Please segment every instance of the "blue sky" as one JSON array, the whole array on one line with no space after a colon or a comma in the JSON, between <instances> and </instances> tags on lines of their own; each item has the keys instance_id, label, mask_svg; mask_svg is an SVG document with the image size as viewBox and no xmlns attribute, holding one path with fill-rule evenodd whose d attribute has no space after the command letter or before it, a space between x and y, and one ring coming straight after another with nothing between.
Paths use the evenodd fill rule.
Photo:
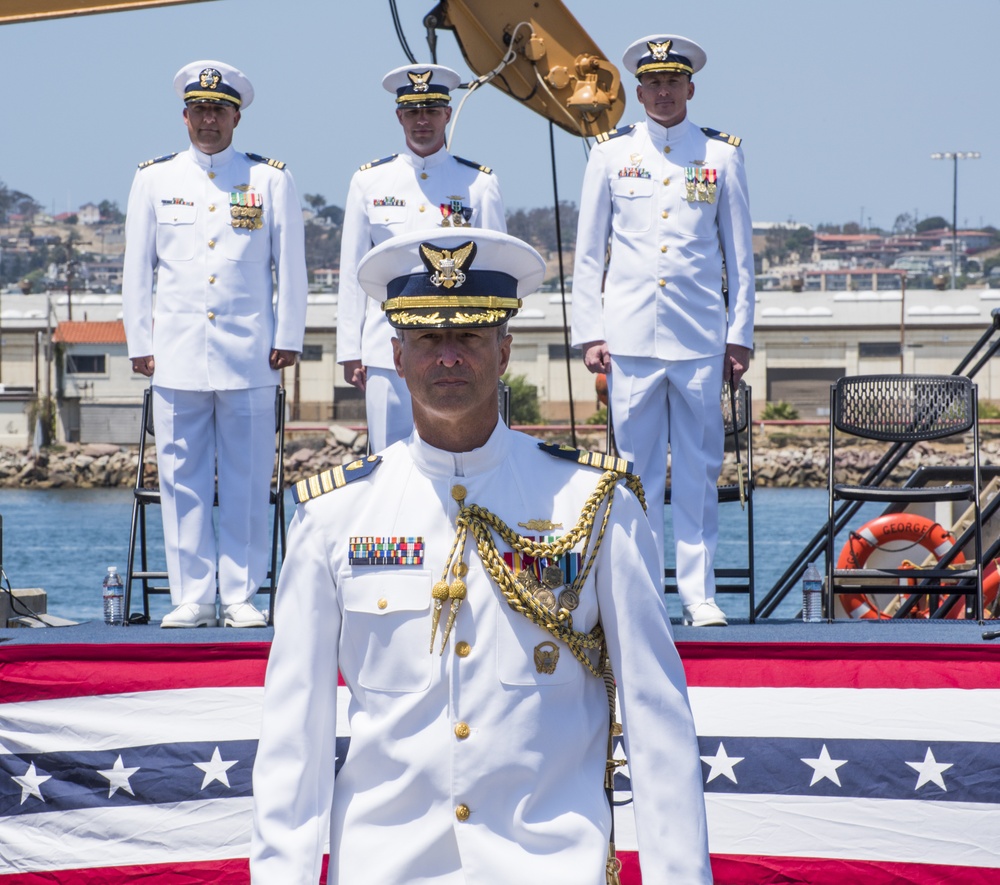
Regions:
<instances>
[{"instance_id":1,"label":"blue sky","mask_svg":"<svg viewBox=\"0 0 1000 885\"><path fill-rule=\"evenodd\" d=\"M742 136L756 221L856 222L891 227L898 213L952 216L952 163L930 160L932 151L979 150L982 158L959 162L958 225L1000 224L1000 102L997 98L996 35L1000 27L1000 0L724 0L673 7L645 0L619 5L597 0L566 0L570 10L615 65L631 41L658 30L686 35L700 42L709 55L688 113L692 120ZM387 0L350 3L340 0L214 0L205 3L0 27L0 48L5 84L0 104L0 180L59 212L89 201L116 200L124 208L136 163L188 145L172 83L175 70L193 59L220 58L245 70L258 96L237 130L236 147L286 160L302 193L317 193L342 206L351 174L360 163L397 151L403 137L380 81L384 72L407 61L395 38ZM452 147L455 153L495 168L509 209L551 204L548 123L493 88L484 88L466 102ZM556 130L560 198L576 201L586 156L582 140ZM410 47L423 60L429 59L421 20L435 0L398 0ZM438 60L470 76L451 33L439 34ZM624 76L629 101L623 122L639 118L632 77Z\"/></svg>"}]
</instances>

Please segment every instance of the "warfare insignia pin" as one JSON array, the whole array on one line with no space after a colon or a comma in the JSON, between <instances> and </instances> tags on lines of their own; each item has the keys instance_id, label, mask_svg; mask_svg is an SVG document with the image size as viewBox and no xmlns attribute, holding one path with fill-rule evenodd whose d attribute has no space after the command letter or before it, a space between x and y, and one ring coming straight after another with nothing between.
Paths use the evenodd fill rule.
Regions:
<instances>
[{"instance_id":1,"label":"warfare insignia pin","mask_svg":"<svg viewBox=\"0 0 1000 885\"><path fill-rule=\"evenodd\" d=\"M422 261L431 273L429 280L432 285L441 286L447 289L460 287L466 280L465 271L471 263L477 251L476 242L470 241L453 250L437 248L432 244L424 243L420 244L420 253Z\"/></svg>"},{"instance_id":2,"label":"warfare insignia pin","mask_svg":"<svg viewBox=\"0 0 1000 885\"><path fill-rule=\"evenodd\" d=\"M222 78L221 74L217 69L211 68L206 68L201 71L199 78L199 83L202 89L216 89Z\"/></svg>"},{"instance_id":3,"label":"warfare insignia pin","mask_svg":"<svg viewBox=\"0 0 1000 885\"><path fill-rule=\"evenodd\" d=\"M431 70L421 73L408 71L407 75L413 86L414 93L424 93L429 90L430 84Z\"/></svg>"},{"instance_id":4,"label":"warfare insignia pin","mask_svg":"<svg viewBox=\"0 0 1000 885\"><path fill-rule=\"evenodd\" d=\"M527 522L519 522L517 526L523 527L532 531L549 531L563 527L561 523L554 523L548 520L532 519Z\"/></svg>"},{"instance_id":5,"label":"warfare insignia pin","mask_svg":"<svg viewBox=\"0 0 1000 885\"><path fill-rule=\"evenodd\" d=\"M653 60L659 62L666 62L672 45L672 40L668 40L661 43L647 42L647 46L651 52Z\"/></svg>"}]
</instances>

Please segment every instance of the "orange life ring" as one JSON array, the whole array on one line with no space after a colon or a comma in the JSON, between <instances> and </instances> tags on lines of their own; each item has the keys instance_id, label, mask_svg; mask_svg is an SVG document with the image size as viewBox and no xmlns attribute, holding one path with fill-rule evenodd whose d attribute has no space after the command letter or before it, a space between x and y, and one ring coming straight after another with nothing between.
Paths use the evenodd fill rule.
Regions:
<instances>
[{"instance_id":1,"label":"orange life ring","mask_svg":"<svg viewBox=\"0 0 1000 885\"><path fill-rule=\"evenodd\" d=\"M598 373L595 378L595 390L599 403L606 406L608 403L608 389L607 378L604 373Z\"/></svg>"},{"instance_id":2,"label":"orange life ring","mask_svg":"<svg viewBox=\"0 0 1000 885\"><path fill-rule=\"evenodd\" d=\"M992 559L983 570L983 595L984 617L996 618L998 614L997 610L992 610L1000 588L1000 571L997 559Z\"/></svg>"},{"instance_id":3,"label":"orange life ring","mask_svg":"<svg viewBox=\"0 0 1000 885\"><path fill-rule=\"evenodd\" d=\"M862 569L871 554L879 547L894 541L908 541L919 545L936 556L939 561L954 545L955 537L939 524L928 518L915 514L904 512L883 515L870 521L856 531L852 531L838 558L837 569ZM887 619L892 616L866 594L840 594L841 604L852 619ZM952 562L956 564L965 562L964 555L958 551ZM994 567L996 586L1000 586L1000 576ZM923 616L927 617L930 612L922 611Z\"/></svg>"}]
</instances>

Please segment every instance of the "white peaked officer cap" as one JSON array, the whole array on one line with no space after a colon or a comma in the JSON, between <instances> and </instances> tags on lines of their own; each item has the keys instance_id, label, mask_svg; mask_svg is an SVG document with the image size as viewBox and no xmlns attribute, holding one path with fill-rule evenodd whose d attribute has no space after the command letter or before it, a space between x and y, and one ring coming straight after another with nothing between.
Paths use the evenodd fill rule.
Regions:
<instances>
[{"instance_id":1,"label":"white peaked officer cap","mask_svg":"<svg viewBox=\"0 0 1000 885\"><path fill-rule=\"evenodd\" d=\"M249 107L254 97L254 90L250 82L243 72L232 66L222 62L213 60L203 60L193 62L181 68L174 77L174 89L185 103L206 102L229 103L241 110Z\"/></svg>"},{"instance_id":2,"label":"white peaked officer cap","mask_svg":"<svg viewBox=\"0 0 1000 885\"><path fill-rule=\"evenodd\" d=\"M522 299L537 290L544 277L545 262L531 246L517 238L497 231L467 227L453 230L424 230L389 239L367 253L358 266L358 280L366 294L380 303L391 325L396 328L470 328L499 326L514 316L522 305Z\"/></svg>"},{"instance_id":3,"label":"white peaked officer cap","mask_svg":"<svg viewBox=\"0 0 1000 885\"><path fill-rule=\"evenodd\" d=\"M409 65L394 69L385 75L382 81L383 89L396 95L396 104L403 108L436 107L449 105L451 98L450 92L460 85L461 79L458 73L450 68L438 65Z\"/></svg>"},{"instance_id":4,"label":"white peaked officer cap","mask_svg":"<svg viewBox=\"0 0 1000 885\"><path fill-rule=\"evenodd\" d=\"M667 35L649 35L630 45L623 56L623 67L637 77L649 72L677 72L686 73L690 76L702 69L707 61L707 56L703 49L695 42L682 36L666 34Z\"/></svg>"}]
</instances>

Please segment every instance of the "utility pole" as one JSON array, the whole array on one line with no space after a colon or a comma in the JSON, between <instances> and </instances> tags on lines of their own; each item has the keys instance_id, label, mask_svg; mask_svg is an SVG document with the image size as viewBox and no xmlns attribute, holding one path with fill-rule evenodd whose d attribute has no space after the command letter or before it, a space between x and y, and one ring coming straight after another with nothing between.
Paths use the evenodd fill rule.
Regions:
<instances>
[{"instance_id":1,"label":"utility pole","mask_svg":"<svg viewBox=\"0 0 1000 885\"><path fill-rule=\"evenodd\" d=\"M952 152L936 152L931 154L931 159L949 159L953 161L953 214L952 237L952 263L951 286L953 290L957 287L957 174L959 159L979 159L981 155L978 151L954 151Z\"/></svg>"}]
</instances>

